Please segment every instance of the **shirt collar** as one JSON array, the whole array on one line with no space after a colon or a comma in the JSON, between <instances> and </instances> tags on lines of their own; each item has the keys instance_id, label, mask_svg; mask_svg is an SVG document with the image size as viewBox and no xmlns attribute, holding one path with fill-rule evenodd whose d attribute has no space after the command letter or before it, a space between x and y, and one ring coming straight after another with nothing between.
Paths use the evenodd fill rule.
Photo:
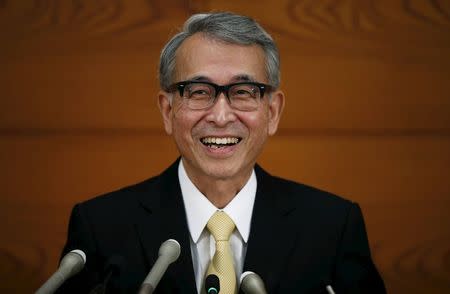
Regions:
<instances>
[{"instance_id":1,"label":"shirt collar","mask_svg":"<svg viewBox=\"0 0 450 294\"><path fill-rule=\"evenodd\" d=\"M210 217L219 209L212 204L197 188L188 177L183 164L183 160L179 160L178 175L183 199L187 217L187 221L192 240L196 244ZM227 206L222 209L228 214L235 224L238 231L245 243L247 243L250 230L250 226L256 192L257 182L254 169L249 179L242 189L238 193Z\"/></svg>"}]
</instances>

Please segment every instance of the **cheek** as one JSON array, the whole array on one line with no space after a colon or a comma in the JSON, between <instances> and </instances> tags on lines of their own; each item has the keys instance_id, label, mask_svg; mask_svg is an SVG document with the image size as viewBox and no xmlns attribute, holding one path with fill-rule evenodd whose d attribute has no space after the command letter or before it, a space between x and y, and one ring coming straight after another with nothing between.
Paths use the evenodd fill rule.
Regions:
<instances>
[{"instance_id":1,"label":"cheek","mask_svg":"<svg viewBox=\"0 0 450 294\"><path fill-rule=\"evenodd\" d=\"M174 136L179 137L185 137L185 133L188 132L188 127L187 122L184 117L180 116L175 116L173 119L173 128Z\"/></svg>"},{"instance_id":2,"label":"cheek","mask_svg":"<svg viewBox=\"0 0 450 294\"><path fill-rule=\"evenodd\" d=\"M257 112L253 113L248 113L248 115L241 117L241 121L246 125L250 132L250 136L253 132L253 134L263 135L261 134L267 134L268 130L268 113L266 112Z\"/></svg>"},{"instance_id":3,"label":"cheek","mask_svg":"<svg viewBox=\"0 0 450 294\"><path fill-rule=\"evenodd\" d=\"M174 113L173 121L173 125L174 135L177 140L183 140L179 143L184 143L184 144L192 142L192 131L199 119L195 114L189 113L181 110Z\"/></svg>"}]
</instances>

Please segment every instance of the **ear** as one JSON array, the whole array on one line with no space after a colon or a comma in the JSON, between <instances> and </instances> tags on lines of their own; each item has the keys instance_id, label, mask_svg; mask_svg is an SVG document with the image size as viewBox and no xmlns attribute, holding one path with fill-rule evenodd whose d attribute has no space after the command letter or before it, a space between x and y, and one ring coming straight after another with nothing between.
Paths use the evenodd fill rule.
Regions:
<instances>
[{"instance_id":1,"label":"ear","mask_svg":"<svg viewBox=\"0 0 450 294\"><path fill-rule=\"evenodd\" d=\"M269 114L268 133L269 135L273 135L276 133L278 126L284 107L285 99L284 94L283 92L278 90L272 93L271 98L269 101Z\"/></svg>"},{"instance_id":2,"label":"ear","mask_svg":"<svg viewBox=\"0 0 450 294\"><path fill-rule=\"evenodd\" d=\"M171 135L173 130L172 127L173 108L171 98L172 100L172 96L171 94L161 90L158 94L158 106L162 116L165 130L168 135Z\"/></svg>"}]
</instances>

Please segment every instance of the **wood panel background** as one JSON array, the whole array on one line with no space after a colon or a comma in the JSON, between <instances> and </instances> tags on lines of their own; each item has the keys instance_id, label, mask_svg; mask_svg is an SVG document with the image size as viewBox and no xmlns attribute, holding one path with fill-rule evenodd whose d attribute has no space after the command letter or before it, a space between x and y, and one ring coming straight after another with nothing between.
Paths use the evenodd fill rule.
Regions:
<instances>
[{"instance_id":1,"label":"wood panel background","mask_svg":"<svg viewBox=\"0 0 450 294\"><path fill-rule=\"evenodd\" d=\"M339 194L360 203L364 211L373 254L390 293L450 293L450 76L450 0L281 0L277 1L173 0L96 0L52 0L16 1L0 0L0 186L0 293L29 293L36 289L56 267L59 254L64 242L70 209L75 203L157 174L176 158L177 152L170 138L164 134L155 99L158 86L156 77L158 56L161 47L191 13L214 10L227 10L255 17L278 41L282 59L282 86L287 96L287 104L279 133L271 139L259 162L270 172Z\"/></svg>"}]
</instances>

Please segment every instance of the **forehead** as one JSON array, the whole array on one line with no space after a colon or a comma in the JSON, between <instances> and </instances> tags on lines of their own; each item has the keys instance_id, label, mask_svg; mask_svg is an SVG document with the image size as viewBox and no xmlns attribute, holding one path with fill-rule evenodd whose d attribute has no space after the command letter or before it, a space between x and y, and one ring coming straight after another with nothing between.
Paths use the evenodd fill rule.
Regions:
<instances>
[{"instance_id":1,"label":"forehead","mask_svg":"<svg viewBox=\"0 0 450 294\"><path fill-rule=\"evenodd\" d=\"M195 34L184 41L177 51L176 56L175 81L187 80L195 78L200 78L217 83L227 83L237 79L242 76L246 76L253 80L261 82L267 82L267 77L265 67L265 54L262 48L257 45L245 45L233 44L210 38L203 34Z\"/></svg>"}]
</instances>

